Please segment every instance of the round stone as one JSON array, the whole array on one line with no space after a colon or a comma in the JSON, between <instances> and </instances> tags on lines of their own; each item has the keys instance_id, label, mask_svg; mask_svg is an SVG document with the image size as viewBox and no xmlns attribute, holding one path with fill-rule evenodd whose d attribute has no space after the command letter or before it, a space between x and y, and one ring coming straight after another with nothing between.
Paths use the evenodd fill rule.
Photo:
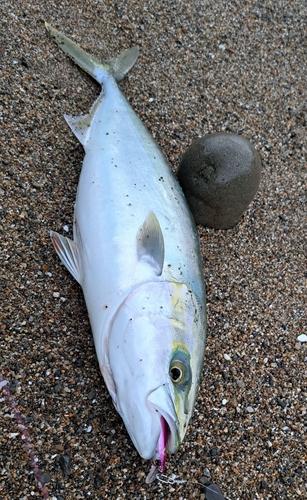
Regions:
<instances>
[{"instance_id":1,"label":"round stone","mask_svg":"<svg viewBox=\"0 0 307 500\"><path fill-rule=\"evenodd\" d=\"M236 134L224 133L213 133L194 141L184 154L178 170L178 178L197 224L217 229L229 229L236 224L253 199L259 186L261 175L261 160L254 146L245 138Z\"/></svg>"}]
</instances>

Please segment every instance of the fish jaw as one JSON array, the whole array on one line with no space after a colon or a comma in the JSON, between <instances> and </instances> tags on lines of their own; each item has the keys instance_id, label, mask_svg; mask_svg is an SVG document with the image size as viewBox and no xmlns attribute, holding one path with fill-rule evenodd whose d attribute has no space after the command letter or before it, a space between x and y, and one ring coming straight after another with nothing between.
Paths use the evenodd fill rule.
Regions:
<instances>
[{"instance_id":1,"label":"fish jaw","mask_svg":"<svg viewBox=\"0 0 307 500\"><path fill-rule=\"evenodd\" d=\"M152 457L153 460L158 460L161 462L161 466L165 465L166 450L172 453L176 453L184 437L180 432L180 423L173 402L169 385L168 384L164 384L151 393L148 397L148 405L152 405L158 415L160 422L160 435L156 446L155 453Z\"/></svg>"},{"instance_id":2,"label":"fish jaw","mask_svg":"<svg viewBox=\"0 0 307 500\"><path fill-rule=\"evenodd\" d=\"M167 451L171 453L176 453L185 435L180 435L180 427L170 394L165 385L152 392L147 401L154 406L160 419L160 435L156 447L155 453L151 458L154 463L158 460L160 472L164 472L165 468Z\"/></svg>"},{"instance_id":3,"label":"fish jaw","mask_svg":"<svg viewBox=\"0 0 307 500\"><path fill-rule=\"evenodd\" d=\"M166 457L167 452L174 453L178 450L184 436L180 436L180 427L178 423L177 417L170 394L167 388L166 383L164 385L151 392L144 403L141 399L135 401L135 405L125 405L122 398L118 399L116 407L124 422L127 430L140 456L147 460L159 461L159 467L162 472L165 470ZM129 407L129 414L126 412ZM133 413L134 418L130 419Z\"/></svg>"}]
</instances>

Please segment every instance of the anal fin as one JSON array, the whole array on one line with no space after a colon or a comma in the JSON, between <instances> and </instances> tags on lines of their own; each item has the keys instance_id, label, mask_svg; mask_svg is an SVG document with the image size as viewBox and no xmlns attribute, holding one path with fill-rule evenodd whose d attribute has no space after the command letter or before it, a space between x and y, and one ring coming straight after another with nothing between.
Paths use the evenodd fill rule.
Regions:
<instances>
[{"instance_id":1,"label":"anal fin","mask_svg":"<svg viewBox=\"0 0 307 500\"><path fill-rule=\"evenodd\" d=\"M82 278L81 273L81 269L78 248L77 243L68 238L57 233L53 231L50 231L50 236L54 247L60 259L64 265L71 274L76 280L80 285Z\"/></svg>"}]
</instances>

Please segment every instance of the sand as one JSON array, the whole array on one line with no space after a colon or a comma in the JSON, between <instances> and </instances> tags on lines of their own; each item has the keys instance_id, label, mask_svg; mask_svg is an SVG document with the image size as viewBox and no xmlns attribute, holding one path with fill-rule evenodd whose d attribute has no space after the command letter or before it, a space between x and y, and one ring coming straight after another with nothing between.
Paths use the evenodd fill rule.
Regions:
<instances>
[{"instance_id":1,"label":"sand","mask_svg":"<svg viewBox=\"0 0 307 500\"><path fill-rule=\"evenodd\" d=\"M100 58L113 56L137 43L142 51L138 62L120 87L167 156L175 172L186 147L199 137L217 131L241 134L252 142L261 156L263 170L260 187L252 204L234 228L226 231L199 227L208 305L208 335L202 381L194 415L184 442L176 455L168 457L166 476L177 475L180 480L203 481L209 475L228 500L281 499L306 499L307 423L307 344L296 339L306 332L306 118L307 114L306 51L306 0L293 2L223 1L72 1L2 0L0 5L1 47L0 119L1 131L0 206L0 281L1 299L0 368L26 424L50 497L57 500L96 499L204 499L205 491L200 485L189 483L171 485L159 482L144 484L151 465L139 457L107 392L98 368L82 291L58 260L49 240L50 228L71 237L74 200L84 151L63 120L63 114L87 113L100 88L62 53L45 32L44 19ZM42 498L15 418L2 390L0 394L0 489L2 500Z\"/></svg>"}]
</instances>

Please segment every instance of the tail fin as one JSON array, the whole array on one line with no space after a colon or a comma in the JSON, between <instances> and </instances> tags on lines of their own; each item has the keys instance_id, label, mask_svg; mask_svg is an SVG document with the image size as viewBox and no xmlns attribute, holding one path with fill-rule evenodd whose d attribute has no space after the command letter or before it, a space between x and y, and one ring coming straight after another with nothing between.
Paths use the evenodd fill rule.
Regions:
<instances>
[{"instance_id":1,"label":"tail fin","mask_svg":"<svg viewBox=\"0 0 307 500\"><path fill-rule=\"evenodd\" d=\"M101 61L86 52L75 43L57 30L45 22L45 27L48 32L63 51L71 57L77 65L78 65L101 84L102 84L108 74L112 74L117 81L120 81L134 65L139 55L139 48L136 46L123 52L117 57L105 61Z\"/></svg>"}]
</instances>

